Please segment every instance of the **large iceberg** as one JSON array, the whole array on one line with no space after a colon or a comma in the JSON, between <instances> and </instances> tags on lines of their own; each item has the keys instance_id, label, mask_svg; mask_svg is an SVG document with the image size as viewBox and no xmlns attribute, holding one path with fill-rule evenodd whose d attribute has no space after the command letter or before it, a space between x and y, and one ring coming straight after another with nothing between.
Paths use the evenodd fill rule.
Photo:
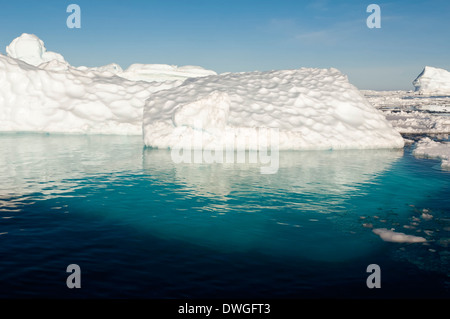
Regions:
<instances>
[{"instance_id":1,"label":"large iceberg","mask_svg":"<svg viewBox=\"0 0 450 319\"><path fill-rule=\"evenodd\" d=\"M149 76L151 70L155 69L155 65L135 65L129 70L123 71L119 65L113 63L102 67L72 67L60 54L46 50L44 42L33 34L24 34L13 40L6 50L8 56L0 55L0 131L23 131L79 133L126 134L142 135L142 114L145 101L152 93L179 85L189 76L203 76L216 73L199 67L181 67L158 65L159 73ZM177 69L185 70L177 73Z\"/></svg>"},{"instance_id":2,"label":"large iceberg","mask_svg":"<svg viewBox=\"0 0 450 319\"><path fill-rule=\"evenodd\" d=\"M136 81L161 82L173 80L182 80L193 77L199 77L211 75L217 75L214 71L205 69L199 66L181 66L161 64L141 64L137 63L130 65L125 71L118 64L114 63L98 67L84 67L86 66L75 67L71 66L64 58L61 54L47 50L43 41L33 34L24 33L12 41L6 48L7 56L23 61L34 66L47 70L59 71L66 70L70 67L81 71L90 72L98 72L105 76L111 76L116 75L129 80Z\"/></svg>"},{"instance_id":3,"label":"large iceberg","mask_svg":"<svg viewBox=\"0 0 450 319\"><path fill-rule=\"evenodd\" d=\"M125 70L115 63L99 67L73 67L58 53L47 51L43 41L34 35L23 34L7 47L7 56L0 55L0 131L25 131L75 133L127 134L144 135L144 142L148 147L173 148L184 144L205 149L217 149L217 147L254 149L261 146L262 140L276 137L279 150L296 149L344 149L403 148L403 138L348 80L336 69L310 69L220 74L195 66L180 67L160 64L134 64Z\"/></svg>"},{"instance_id":4,"label":"large iceberg","mask_svg":"<svg viewBox=\"0 0 450 319\"><path fill-rule=\"evenodd\" d=\"M0 131L24 131L80 133L127 134L142 134L142 113L145 100L154 92L180 84L180 81L153 82L133 82L117 76L104 75L98 72L77 70L76 68L64 67L55 60L51 61L52 67L48 70L28 64L20 60L0 55ZM63 69L54 69L58 65Z\"/></svg>"},{"instance_id":5,"label":"large iceberg","mask_svg":"<svg viewBox=\"0 0 450 319\"><path fill-rule=\"evenodd\" d=\"M183 148L187 145L193 149L237 149L242 148L255 150L260 148L260 131L264 131L264 140L276 134L278 150L321 149L346 149L401 148L404 144L402 137L388 122L380 111L376 110L355 87L348 82L347 77L335 69L323 69L301 68L303 69L261 72L231 73L205 77L188 79L178 86L152 94L146 102L144 113L144 141L147 146L162 148Z\"/></svg>"},{"instance_id":6,"label":"large iceberg","mask_svg":"<svg viewBox=\"0 0 450 319\"><path fill-rule=\"evenodd\" d=\"M446 70L434 67L426 66L416 79L412 82L415 87L415 91L421 94L448 95L450 95L450 73Z\"/></svg>"}]
</instances>

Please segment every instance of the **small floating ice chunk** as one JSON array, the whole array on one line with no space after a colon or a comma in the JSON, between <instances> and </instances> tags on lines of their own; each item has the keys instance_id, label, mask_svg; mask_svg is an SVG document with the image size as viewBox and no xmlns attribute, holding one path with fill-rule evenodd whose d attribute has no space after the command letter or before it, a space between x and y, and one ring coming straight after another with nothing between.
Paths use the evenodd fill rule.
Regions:
<instances>
[{"instance_id":1,"label":"small floating ice chunk","mask_svg":"<svg viewBox=\"0 0 450 319\"><path fill-rule=\"evenodd\" d=\"M422 139L418 142L413 154L414 156L422 158L434 158L442 160L441 167L444 168L450 168L450 143L446 142L436 142L427 137Z\"/></svg>"},{"instance_id":2,"label":"small floating ice chunk","mask_svg":"<svg viewBox=\"0 0 450 319\"><path fill-rule=\"evenodd\" d=\"M430 214L426 213L422 213L421 218L425 220L430 220L434 217Z\"/></svg>"},{"instance_id":3,"label":"small floating ice chunk","mask_svg":"<svg viewBox=\"0 0 450 319\"><path fill-rule=\"evenodd\" d=\"M282 225L290 225L287 223L281 222L277 222L277 224Z\"/></svg>"},{"instance_id":4,"label":"small floating ice chunk","mask_svg":"<svg viewBox=\"0 0 450 319\"><path fill-rule=\"evenodd\" d=\"M381 239L385 240L383 241L402 243L415 243L426 242L426 239L422 237L411 235L409 235L384 228L379 228L371 230L376 234L379 235Z\"/></svg>"}]
</instances>

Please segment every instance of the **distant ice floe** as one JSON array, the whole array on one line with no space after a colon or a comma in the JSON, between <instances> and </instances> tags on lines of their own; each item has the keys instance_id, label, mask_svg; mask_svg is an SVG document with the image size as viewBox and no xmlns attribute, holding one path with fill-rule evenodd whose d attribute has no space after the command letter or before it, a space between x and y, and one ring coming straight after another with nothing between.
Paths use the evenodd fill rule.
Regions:
<instances>
[{"instance_id":1,"label":"distant ice floe","mask_svg":"<svg viewBox=\"0 0 450 319\"><path fill-rule=\"evenodd\" d=\"M372 105L383 112L386 118L393 126L398 131L403 134L438 134L442 133L446 134L450 133L450 96L426 96L417 94L417 92L407 91L381 91L363 90L362 92Z\"/></svg>"},{"instance_id":2,"label":"distant ice floe","mask_svg":"<svg viewBox=\"0 0 450 319\"><path fill-rule=\"evenodd\" d=\"M372 231L385 241L391 242L404 243L421 243L426 242L426 239L422 237L412 235L408 235L400 232L396 232L392 230L389 230L385 228L377 228L372 230Z\"/></svg>"},{"instance_id":3,"label":"distant ice floe","mask_svg":"<svg viewBox=\"0 0 450 319\"><path fill-rule=\"evenodd\" d=\"M412 82L415 87L415 91L421 94L448 95L450 95L450 73L446 70L434 67L426 66L416 79Z\"/></svg>"},{"instance_id":4,"label":"distant ice floe","mask_svg":"<svg viewBox=\"0 0 450 319\"><path fill-rule=\"evenodd\" d=\"M406 111L403 110L399 111L385 111L386 118L400 133L411 134L438 134L442 133L446 134L450 133L450 117L448 116L420 111Z\"/></svg>"},{"instance_id":5,"label":"distant ice floe","mask_svg":"<svg viewBox=\"0 0 450 319\"><path fill-rule=\"evenodd\" d=\"M442 162L441 165L442 168L450 169L450 142L438 142L434 141L427 137L420 140L417 144L415 149L413 152L414 156L419 157L428 158L432 158L441 159Z\"/></svg>"},{"instance_id":6,"label":"distant ice floe","mask_svg":"<svg viewBox=\"0 0 450 319\"><path fill-rule=\"evenodd\" d=\"M403 134L450 134L450 72L442 69L426 66L422 72L413 82L416 91L380 91L364 90L363 93L370 103L378 109L382 110L388 121L394 126L396 130Z\"/></svg>"}]
</instances>

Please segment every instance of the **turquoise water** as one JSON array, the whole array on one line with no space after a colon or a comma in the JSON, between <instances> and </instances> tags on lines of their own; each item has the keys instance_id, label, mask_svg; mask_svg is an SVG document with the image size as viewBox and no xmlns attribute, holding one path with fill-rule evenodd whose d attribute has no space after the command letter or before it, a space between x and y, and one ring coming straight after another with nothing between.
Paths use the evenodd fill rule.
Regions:
<instances>
[{"instance_id":1,"label":"turquoise water","mask_svg":"<svg viewBox=\"0 0 450 319\"><path fill-rule=\"evenodd\" d=\"M261 175L259 164L176 164L171 160L170 151L143 148L141 137L26 134L1 134L0 142L0 297L179 298L251 297L256 298L314 298L318 297L355 298L413 297L446 298L450 297L450 172L441 171L438 161L413 158L410 148L396 150L281 152L279 172L272 175ZM372 228L385 228L426 238L427 242L414 244L385 242L372 232ZM82 289L69 289L66 285L66 266L77 263L81 269ZM381 269L381 289L369 289L366 285L368 264L378 264ZM432 215L431 219L421 218L423 212Z\"/></svg>"}]
</instances>

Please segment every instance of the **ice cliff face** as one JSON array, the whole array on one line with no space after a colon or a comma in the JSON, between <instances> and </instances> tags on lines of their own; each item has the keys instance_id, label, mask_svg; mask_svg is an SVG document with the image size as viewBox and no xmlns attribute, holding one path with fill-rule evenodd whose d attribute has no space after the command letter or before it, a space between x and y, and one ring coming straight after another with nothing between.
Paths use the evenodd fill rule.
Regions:
<instances>
[{"instance_id":1,"label":"ice cliff face","mask_svg":"<svg viewBox=\"0 0 450 319\"><path fill-rule=\"evenodd\" d=\"M426 66L419 76L412 82L415 87L415 91L421 94L449 95L450 95L450 72L443 69Z\"/></svg>"},{"instance_id":2,"label":"ice cliff face","mask_svg":"<svg viewBox=\"0 0 450 319\"><path fill-rule=\"evenodd\" d=\"M260 142L254 138L254 133L263 130L276 130L280 149L398 148L403 146L403 139L390 125L381 113L371 106L358 90L338 70L306 69L263 72L233 73L218 75L214 72L193 66L180 67L156 64L149 65L134 64L124 71L119 65L114 64L93 68L71 66L60 54L47 51L42 41L34 35L23 34L7 47L8 56L0 55L0 131L21 131L77 133L126 134L144 134L145 145L156 147L173 147L185 142L195 147L210 148L221 146L236 148L251 148ZM201 139L191 142L201 131ZM239 144L243 137L250 141Z\"/></svg>"}]
</instances>

